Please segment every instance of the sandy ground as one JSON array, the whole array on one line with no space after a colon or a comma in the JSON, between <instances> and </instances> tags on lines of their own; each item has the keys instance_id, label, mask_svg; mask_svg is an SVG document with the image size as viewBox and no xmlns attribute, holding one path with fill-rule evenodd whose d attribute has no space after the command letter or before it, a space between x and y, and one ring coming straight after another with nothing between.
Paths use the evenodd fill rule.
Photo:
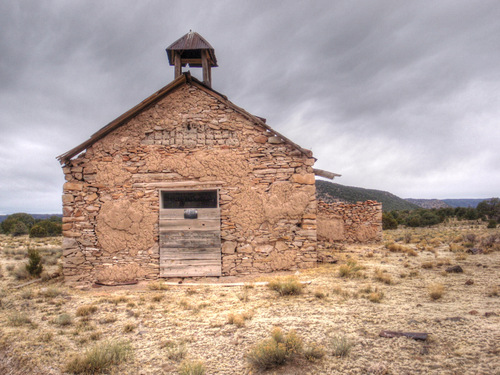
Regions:
<instances>
[{"instance_id":1,"label":"sandy ground","mask_svg":"<svg viewBox=\"0 0 500 375\"><path fill-rule=\"evenodd\" d=\"M56 279L15 288L27 280L15 280L12 268L27 260L21 256L26 244L4 236L0 237L0 373L13 374L61 374L69 357L106 340L117 339L129 341L133 348L133 358L111 370L112 374L177 374L181 358L172 358L168 346L183 343L186 349L185 358L202 360L208 374L259 374L257 370L250 368L245 356L251 346L268 337L273 327L281 327L285 332L294 329L305 343L316 342L326 349L325 357L314 362L299 359L267 373L275 374L500 374L500 251L474 255L468 254L461 249L450 251L450 242L467 245L462 237L468 233L491 234L478 225L445 228L389 231L385 233L385 242L393 240L416 251L415 257L404 251L391 252L382 244L344 247L336 252L338 264L327 264L292 274L302 281L310 281L300 296L282 296L266 287L251 284L271 276L223 279L218 282L246 282L243 286L218 285L212 280L186 280L183 284L163 286L166 290L151 290L151 283L117 287L104 287L81 290L69 288ZM378 336L381 330L430 333L428 341L417 341L403 337L390 339ZM347 337L353 345L348 357L335 357L331 340L336 336ZM354 261L363 268L353 277L341 277L338 270L349 261ZM227 323L229 313L244 313L249 317L242 326ZM429 295L429 284L442 283L444 290L441 299L433 300ZM88 317L76 317L78 306L94 304L98 309ZM31 322L15 326L13 321L14 314L25 314ZM57 239L39 245L42 253L58 247ZM384 294L379 302L370 302L368 289ZM62 314L71 315L71 323L63 326L55 321ZM464 273L448 273L443 270L453 265L461 265ZM387 281L380 281L375 278L377 270ZM54 265L47 269L53 273L58 266ZM193 281L199 285L185 285Z\"/></svg>"}]
</instances>

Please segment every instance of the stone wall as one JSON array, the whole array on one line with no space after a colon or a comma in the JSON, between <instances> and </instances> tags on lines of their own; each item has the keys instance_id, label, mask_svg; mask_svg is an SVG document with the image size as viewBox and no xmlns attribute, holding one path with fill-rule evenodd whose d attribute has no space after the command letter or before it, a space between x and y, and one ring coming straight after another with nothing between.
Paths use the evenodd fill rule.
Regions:
<instances>
[{"instance_id":1,"label":"stone wall","mask_svg":"<svg viewBox=\"0 0 500 375\"><path fill-rule=\"evenodd\" d=\"M161 190L204 189L219 189L221 217L222 275L233 275L310 267L316 264L316 203L313 168L315 159L304 154L229 107L222 101L193 85L186 83L115 130L88 147L86 151L63 166L66 180L63 197L64 275L69 282L124 281L131 279L153 279L159 277L159 194Z\"/></svg>"},{"instance_id":2,"label":"stone wall","mask_svg":"<svg viewBox=\"0 0 500 375\"><path fill-rule=\"evenodd\" d=\"M382 204L374 201L359 202L355 204L344 203L342 202L326 203L320 200L318 203L317 230L318 241L333 242L363 243L370 242L382 241Z\"/></svg>"}]
</instances>

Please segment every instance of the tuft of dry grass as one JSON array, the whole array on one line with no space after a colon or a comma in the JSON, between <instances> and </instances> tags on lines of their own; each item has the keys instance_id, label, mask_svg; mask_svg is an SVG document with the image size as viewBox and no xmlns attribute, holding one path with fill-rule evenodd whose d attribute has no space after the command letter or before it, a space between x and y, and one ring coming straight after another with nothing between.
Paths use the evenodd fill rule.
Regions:
<instances>
[{"instance_id":1,"label":"tuft of dry grass","mask_svg":"<svg viewBox=\"0 0 500 375\"><path fill-rule=\"evenodd\" d=\"M156 290L156 291L160 290L164 291L169 289L169 286L167 285L162 281L153 281L155 282L150 282L147 287L151 290Z\"/></svg>"},{"instance_id":2,"label":"tuft of dry grass","mask_svg":"<svg viewBox=\"0 0 500 375\"><path fill-rule=\"evenodd\" d=\"M107 372L112 367L130 358L132 354L132 348L128 342L120 341L108 341L92 347L82 354L76 354L72 356L66 365L65 371L74 374L95 374Z\"/></svg>"},{"instance_id":3,"label":"tuft of dry grass","mask_svg":"<svg viewBox=\"0 0 500 375\"><path fill-rule=\"evenodd\" d=\"M78 317L85 317L90 315L96 312L97 310L97 306L93 305L82 305L77 308L75 315Z\"/></svg>"},{"instance_id":4,"label":"tuft of dry grass","mask_svg":"<svg viewBox=\"0 0 500 375\"><path fill-rule=\"evenodd\" d=\"M332 352L333 355L339 357L344 357L348 356L354 344L353 342L346 337L342 335L338 335L333 337L330 341Z\"/></svg>"},{"instance_id":5,"label":"tuft of dry grass","mask_svg":"<svg viewBox=\"0 0 500 375\"><path fill-rule=\"evenodd\" d=\"M430 297L434 300L438 300L438 299L442 298L443 295L445 290L444 285L440 283L433 283L435 284L430 284L428 287Z\"/></svg>"},{"instance_id":6,"label":"tuft of dry grass","mask_svg":"<svg viewBox=\"0 0 500 375\"><path fill-rule=\"evenodd\" d=\"M253 312L247 312L243 313L232 313L228 314L227 320L227 324L230 324L235 325L238 327L242 327L245 325L245 321L251 319L253 316Z\"/></svg>"},{"instance_id":7,"label":"tuft of dry grass","mask_svg":"<svg viewBox=\"0 0 500 375\"><path fill-rule=\"evenodd\" d=\"M425 262L421 264L421 268L426 269L433 269L434 267L434 262L426 261L428 262Z\"/></svg>"},{"instance_id":8,"label":"tuft of dry grass","mask_svg":"<svg viewBox=\"0 0 500 375\"><path fill-rule=\"evenodd\" d=\"M341 265L339 268L339 276L345 278L354 278L362 276L360 271L365 268L364 267L358 264L357 261L353 260L349 260L346 264Z\"/></svg>"},{"instance_id":9,"label":"tuft of dry grass","mask_svg":"<svg viewBox=\"0 0 500 375\"><path fill-rule=\"evenodd\" d=\"M167 340L162 343L161 346L162 349L165 349L166 355L167 358L171 360L176 362L180 361L186 357L187 352L187 348L185 342L176 342L171 340Z\"/></svg>"},{"instance_id":10,"label":"tuft of dry grass","mask_svg":"<svg viewBox=\"0 0 500 375\"><path fill-rule=\"evenodd\" d=\"M303 286L296 277L292 276L285 277L279 277L275 278L269 282L268 287L273 290L277 291L281 296L288 295L300 295L302 292Z\"/></svg>"},{"instance_id":11,"label":"tuft of dry grass","mask_svg":"<svg viewBox=\"0 0 500 375\"><path fill-rule=\"evenodd\" d=\"M204 375L206 372L205 366L203 362L198 360L186 360L181 363L181 364L178 371L179 371L179 375Z\"/></svg>"},{"instance_id":12,"label":"tuft of dry grass","mask_svg":"<svg viewBox=\"0 0 500 375\"><path fill-rule=\"evenodd\" d=\"M18 327L24 325L31 325L32 323L31 319L25 314L17 311L9 315L8 318L9 325L16 327Z\"/></svg>"},{"instance_id":13,"label":"tuft of dry grass","mask_svg":"<svg viewBox=\"0 0 500 375\"><path fill-rule=\"evenodd\" d=\"M393 283L393 281L390 275L381 269L379 268L378 268L375 270L374 279L377 281L385 283L387 285L392 285Z\"/></svg>"}]
</instances>

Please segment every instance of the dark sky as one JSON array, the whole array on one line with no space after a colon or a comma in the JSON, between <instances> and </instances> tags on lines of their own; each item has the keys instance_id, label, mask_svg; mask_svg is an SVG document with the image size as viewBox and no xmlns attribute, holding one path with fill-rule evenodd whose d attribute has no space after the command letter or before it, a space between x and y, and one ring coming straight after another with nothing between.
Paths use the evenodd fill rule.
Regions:
<instances>
[{"instance_id":1,"label":"dark sky","mask_svg":"<svg viewBox=\"0 0 500 375\"><path fill-rule=\"evenodd\" d=\"M486 198L500 195L500 2L494 1L206 1L0 1L0 214L22 211L33 213L60 213L63 175L56 157L84 141L93 133L174 79L173 68L168 65L165 48L191 29L206 38L215 49L219 66L213 70L213 88L253 114L267 118L268 124L303 147L312 149L318 161L315 167L342 174L337 183L389 191L401 197L426 198Z\"/></svg>"}]
</instances>

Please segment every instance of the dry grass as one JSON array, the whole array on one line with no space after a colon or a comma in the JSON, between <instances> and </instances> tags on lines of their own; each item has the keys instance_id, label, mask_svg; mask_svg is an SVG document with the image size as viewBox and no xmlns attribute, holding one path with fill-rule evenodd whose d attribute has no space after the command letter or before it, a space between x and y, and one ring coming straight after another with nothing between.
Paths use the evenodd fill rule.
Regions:
<instances>
[{"instance_id":1,"label":"dry grass","mask_svg":"<svg viewBox=\"0 0 500 375\"><path fill-rule=\"evenodd\" d=\"M432 299L435 300L441 299L444 293L445 289L444 285L440 283L433 283L428 286L429 294Z\"/></svg>"},{"instance_id":2,"label":"dry grass","mask_svg":"<svg viewBox=\"0 0 500 375\"><path fill-rule=\"evenodd\" d=\"M292 276L282 277L275 278L269 281L268 287L273 290L277 291L281 295L298 295L302 293L303 286L297 278Z\"/></svg>"},{"instance_id":3,"label":"dry grass","mask_svg":"<svg viewBox=\"0 0 500 375\"><path fill-rule=\"evenodd\" d=\"M230 280L245 282L244 286L225 287L216 285L186 286L188 282L204 283L204 279L187 281L182 285L167 286L159 282L151 288L146 282L135 286L94 288L83 291L66 287L59 279L44 280L18 289L12 288L24 282L16 279L12 272L26 261L26 243L0 235L0 265L3 275L0 279L0 356L19 359L22 366L12 373L33 373L62 374L74 352L79 354L81 365L87 352L106 343L129 337L134 355L107 367L104 373L130 375L174 374L179 372L181 363L200 359L205 373L231 374L260 373L250 368L245 355L255 346L267 338L272 327L282 327L281 336L293 329L302 342L302 352L269 373L286 374L312 373L321 375L346 373L406 373L415 369L422 373L495 373L498 353L496 335L499 318L491 314L500 312L499 284L500 251L496 248L500 228L491 230L475 229L465 222L455 222L455 226L396 230L384 233L386 243L400 241L402 245L414 249L416 245L433 251L418 250L418 258L404 252L387 250L384 245L346 245L335 250L341 265L327 264L297 272L294 279L312 282L301 295L286 297L253 282L263 280L248 276ZM381 329L433 332L432 342L423 343L405 339L388 339L377 337ZM464 246L467 233L476 233L474 247L489 250L484 254L468 254L463 251L450 251L449 243ZM441 271L449 263L462 266L466 274L446 276ZM349 275L358 272L357 277L340 277L338 269L349 260L356 262ZM429 284L447 285L441 298L435 301L430 297ZM54 323L64 313L75 318L71 325L59 325ZM347 337L350 345L337 344L332 342L334 336ZM59 272L59 261L46 267L49 274ZM37 248L53 248L55 258L60 245L45 243ZM432 261L434 268L422 269L420 264ZM52 256L48 250L39 250L43 257ZM183 371L196 371L197 366L186 366ZM473 284L464 284L469 279L475 280ZM279 273L282 278L292 273ZM477 315L468 313L476 309ZM339 355L347 352L348 358Z\"/></svg>"},{"instance_id":4,"label":"dry grass","mask_svg":"<svg viewBox=\"0 0 500 375\"><path fill-rule=\"evenodd\" d=\"M120 341L102 343L89 349L83 354L76 354L67 362L65 370L70 373L77 374L97 374L107 372L111 367L115 366L128 359L132 353L132 349L129 343Z\"/></svg>"}]
</instances>

